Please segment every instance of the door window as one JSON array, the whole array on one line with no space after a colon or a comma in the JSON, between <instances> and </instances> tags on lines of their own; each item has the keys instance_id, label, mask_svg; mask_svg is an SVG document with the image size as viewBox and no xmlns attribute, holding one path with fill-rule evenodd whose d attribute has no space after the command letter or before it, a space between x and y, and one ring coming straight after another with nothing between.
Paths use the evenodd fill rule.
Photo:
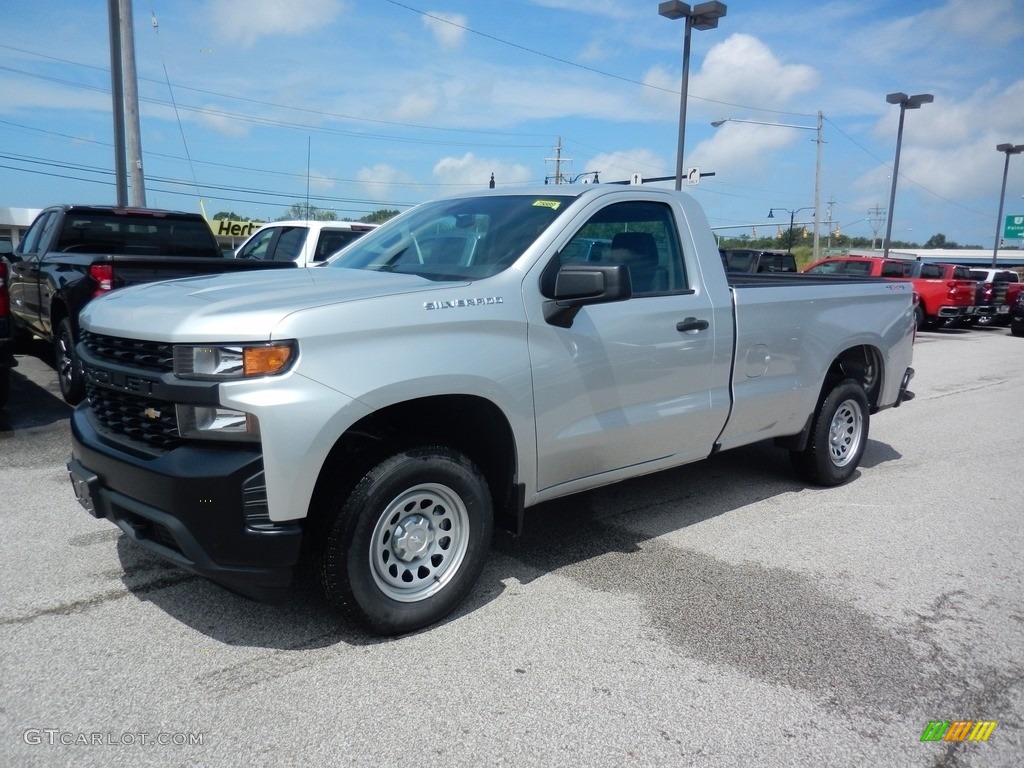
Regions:
<instances>
[{"instance_id":1,"label":"door window","mask_svg":"<svg viewBox=\"0 0 1024 768\"><path fill-rule=\"evenodd\" d=\"M624 264L629 267L634 296L640 296L682 292L689 290L689 286L673 216L669 207L660 203L632 201L610 205L592 216L560 251L562 264L584 261L611 264Z\"/></svg>"}]
</instances>

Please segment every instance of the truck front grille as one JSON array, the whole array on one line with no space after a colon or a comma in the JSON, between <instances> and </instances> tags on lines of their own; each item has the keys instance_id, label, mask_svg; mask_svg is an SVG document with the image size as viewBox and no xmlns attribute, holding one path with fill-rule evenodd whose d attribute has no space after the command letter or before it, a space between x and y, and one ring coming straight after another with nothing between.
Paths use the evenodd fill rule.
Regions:
<instances>
[{"instance_id":1,"label":"truck front grille","mask_svg":"<svg viewBox=\"0 0 1024 768\"><path fill-rule=\"evenodd\" d=\"M175 409L173 404L119 391L102 388L87 382L86 395L94 416L101 426L115 433L160 449L169 450L180 444L181 439L177 429Z\"/></svg>"},{"instance_id":2,"label":"truck front grille","mask_svg":"<svg viewBox=\"0 0 1024 768\"><path fill-rule=\"evenodd\" d=\"M167 343L113 337L87 332L82 332L82 341L91 355L99 359L140 368L151 371L170 372L173 366L173 349L171 344Z\"/></svg>"}]
</instances>

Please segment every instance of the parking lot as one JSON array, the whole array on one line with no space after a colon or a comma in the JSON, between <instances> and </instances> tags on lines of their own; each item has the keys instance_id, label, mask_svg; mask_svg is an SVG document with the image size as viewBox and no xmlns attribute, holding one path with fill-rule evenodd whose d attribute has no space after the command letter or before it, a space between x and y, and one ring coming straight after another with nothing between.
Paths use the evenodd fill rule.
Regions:
<instances>
[{"instance_id":1,"label":"parking lot","mask_svg":"<svg viewBox=\"0 0 1024 768\"><path fill-rule=\"evenodd\" d=\"M0 554L3 571L0 605L0 764L14 766L286 766L290 765L541 766L1017 766L1024 751L1024 422L1024 341L998 328L922 332L915 347L915 400L872 418L869 450L852 482L836 489L807 488L795 481L785 453L763 444L716 456L711 460L533 508L521 539L498 538L478 587L449 621L410 636L382 641L340 621L304 582L283 605L256 604L140 552L111 523L90 518L74 499L64 466L69 454L67 414L43 348L18 358L10 402L0 414ZM997 721L986 742L921 742L929 721Z\"/></svg>"}]
</instances>

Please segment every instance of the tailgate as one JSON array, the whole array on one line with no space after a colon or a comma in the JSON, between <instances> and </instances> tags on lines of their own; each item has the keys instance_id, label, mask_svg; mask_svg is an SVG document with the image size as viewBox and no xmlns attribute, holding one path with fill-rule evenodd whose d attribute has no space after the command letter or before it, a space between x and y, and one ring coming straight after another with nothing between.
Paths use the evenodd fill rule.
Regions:
<instances>
[{"instance_id":1,"label":"tailgate","mask_svg":"<svg viewBox=\"0 0 1024 768\"><path fill-rule=\"evenodd\" d=\"M270 269L281 269L296 268L296 264L289 262L267 262L251 260L237 260L229 258L177 257L132 257L116 256L112 258L114 277L113 284L115 288L173 279L234 272Z\"/></svg>"}]
</instances>

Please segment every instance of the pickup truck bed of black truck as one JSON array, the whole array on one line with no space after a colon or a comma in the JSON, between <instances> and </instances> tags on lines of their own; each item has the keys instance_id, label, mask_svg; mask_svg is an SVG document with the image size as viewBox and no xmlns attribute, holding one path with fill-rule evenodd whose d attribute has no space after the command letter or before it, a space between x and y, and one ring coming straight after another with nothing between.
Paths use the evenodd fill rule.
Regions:
<instances>
[{"instance_id":1,"label":"pickup truck bed of black truck","mask_svg":"<svg viewBox=\"0 0 1024 768\"><path fill-rule=\"evenodd\" d=\"M294 264L284 262L238 261L224 256L206 220L198 213L105 206L62 205L45 209L37 217L16 250L8 257L10 264L8 279L11 317L14 333L37 335L53 343L61 392L67 402L75 404L84 396L81 368L74 349L78 339L78 316L83 307L96 296L124 286L177 278L253 269L294 268Z\"/></svg>"}]
</instances>

